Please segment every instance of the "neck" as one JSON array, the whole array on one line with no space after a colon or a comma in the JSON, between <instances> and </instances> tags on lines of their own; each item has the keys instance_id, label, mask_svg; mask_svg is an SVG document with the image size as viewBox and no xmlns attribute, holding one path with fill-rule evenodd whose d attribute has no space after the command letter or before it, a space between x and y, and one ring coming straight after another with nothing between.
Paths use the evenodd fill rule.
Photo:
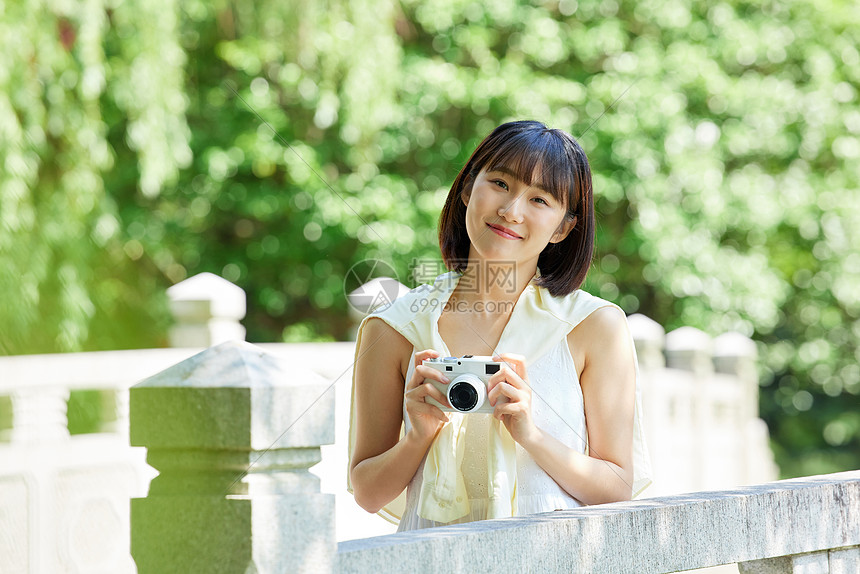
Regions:
<instances>
[{"instance_id":1,"label":"neck","mask_svg":"<svg viewBox=\"0 0 860 574\"><path fill-rule=\"evenodd\" d=\"M459 282L458 290L458 298L472 301L495 302L516 301L537 272L536 261L532 264L519 264L512 262L496 263L480 259L470 259L469 264Z\"/></svg>"}]
</instances>

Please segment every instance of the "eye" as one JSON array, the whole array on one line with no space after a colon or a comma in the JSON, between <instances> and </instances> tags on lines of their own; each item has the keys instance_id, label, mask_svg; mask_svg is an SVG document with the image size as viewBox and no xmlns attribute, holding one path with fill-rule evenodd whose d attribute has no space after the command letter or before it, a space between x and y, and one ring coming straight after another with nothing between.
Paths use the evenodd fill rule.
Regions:
<instances>
[{"instance_id":1,"label":"eye","mask_svg":"<svg viewBox=\"0 0 860 574\"><path fill-rule=\"evenodd\" d=\"M536 197L532 199L548 206L549 204L544 198L540 197Z\"/></svg>"},{"instance_id":2,"label":"eye","mask_svg":"<svg viewBox=\"0 0 860 574\"><path fill-rule=\"evenodd\" d=\"M509 188L508 184L503 180L497 179L496 180L492 180L492 183L506 190L510 189Z\"/></svg>"}]
</instances>

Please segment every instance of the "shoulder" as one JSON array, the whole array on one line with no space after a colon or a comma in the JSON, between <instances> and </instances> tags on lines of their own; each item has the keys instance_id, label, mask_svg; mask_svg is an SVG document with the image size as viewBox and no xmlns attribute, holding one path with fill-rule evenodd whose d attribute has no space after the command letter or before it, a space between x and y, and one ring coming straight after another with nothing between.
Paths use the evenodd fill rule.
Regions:
<instances>
[{"instance_id":1,"label":"shoulder","mask_svg":"<svg viewBox=\"0 0 860 574\"><path fill-rule=\"evenodd\" d=\"M543 310L569 326L568 330L572 330L596 311L604 307L616 307L613 303L593 295L581 289L576 290L566 295L556 297L552 296L543 288L537 288L536 293L538 303Z\"/></svg>"},{"instance_id":2,"label":"shoulder","mask_svg":"<svg viewBox=\"0 0 860 574\"><path fill-rule=\"evenodd\" d=\"M602 340L616 338L626 335L628 329L626 315L619 307L611 304L607 304L596 309L583 319L572 332L572 333L579 329L588 332L589 337L598 340Z\"/></svg>"},{"instance_id":3,"label":"shoulder","mask_svg":"<svg viewBox=\"0 0 860 574\"><path fill-rule=\"evenodd\" d=\"M627 323L627 317L622 310L614 305L608 305L595 310L579 323L567 336L567 344L581 380L584 371L601 366L613 370L635 368L635 355L633 351L633 343Z\"/></svg>"},{"instance_id":4,"label":"shoulder","mask_svg":"<svg viewBox=\"0 0 860 574\"><path fill-rule=\"evenodd\" d=\"M606 305L596 308L581 320L568 334L568 340L576 342L583 346L601 346L612 341L619 341L626 340L629 336L629 332L626 315L620 308L608 302Z\"/></svg>"},{"instance_id":5,"label":"shoulder","mask_svg":"<svg viewBox=\"0 0 860 574\"><path fill-rule=\"evenodd\" d=\"M361 341L362 345L369 344L373 344L378 340L382 338L386 339L386 344L390 344L394 341L399 341L403 343L408 343L408 340L391 325L383 315L371 315L365 319L361 327Z\"/></svg>"},{"instance_id":6,"label":"shoulder","mask_svg":"<svg viewBox=\"0 0 860 574\"><path fill-rule=\"evenodd\" d=\"M412 353L413 346L408 339L389 324L380 316L370 316L363 322L359 346L356 359L357 363L382 365L392 368L397 367L404 376L407 370Z\"/></svg>"},{"instance_id":7,"label":"shoulder","mask_svg":"<svg viewBox=\"0 0 860 574\"><path fill-rule=\"evenodd\" d=\"M620 308L606 301L605 304L593 310L578 323L567 335L567 343L580 375L585 368L597 360L615 360L626 353L631 344L626 315Z\"/></svg>"}]
</instances>

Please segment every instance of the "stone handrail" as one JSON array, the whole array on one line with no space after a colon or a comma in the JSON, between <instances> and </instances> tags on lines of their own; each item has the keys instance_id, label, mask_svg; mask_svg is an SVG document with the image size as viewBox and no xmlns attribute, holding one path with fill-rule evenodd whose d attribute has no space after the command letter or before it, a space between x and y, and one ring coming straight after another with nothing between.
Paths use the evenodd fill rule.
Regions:
<instances>
[{"instance_id":1,"label":"stone handrail","mask_svg":"<svg viewBox=\"0 0 860 574\"><path fill-rule=\"evenodd\" d=\"M704 492L596 506L574 510L444 527L339 543L338 573L376 572L565 572L657 574L738 563L741 573L860 573L860 470L843 473L776 482L724 491Z\"/></svg>"}]
</instances>

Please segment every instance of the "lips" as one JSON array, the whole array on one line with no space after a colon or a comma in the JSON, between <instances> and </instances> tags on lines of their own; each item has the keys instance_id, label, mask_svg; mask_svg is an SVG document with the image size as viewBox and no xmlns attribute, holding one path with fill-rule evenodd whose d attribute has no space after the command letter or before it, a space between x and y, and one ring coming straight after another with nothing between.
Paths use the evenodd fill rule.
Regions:
<instances>
[{"instance_id":1,"label":"lips","mask_svg":"<svg viewBox=\"0 0 860 574\"><path fill-rule=\"evenodd\" d=\"M487 223L487 225L492 231L498 235L507 239L522 239L522 237L511 230L502 226Z\"/></svg>"}]
</instances>

